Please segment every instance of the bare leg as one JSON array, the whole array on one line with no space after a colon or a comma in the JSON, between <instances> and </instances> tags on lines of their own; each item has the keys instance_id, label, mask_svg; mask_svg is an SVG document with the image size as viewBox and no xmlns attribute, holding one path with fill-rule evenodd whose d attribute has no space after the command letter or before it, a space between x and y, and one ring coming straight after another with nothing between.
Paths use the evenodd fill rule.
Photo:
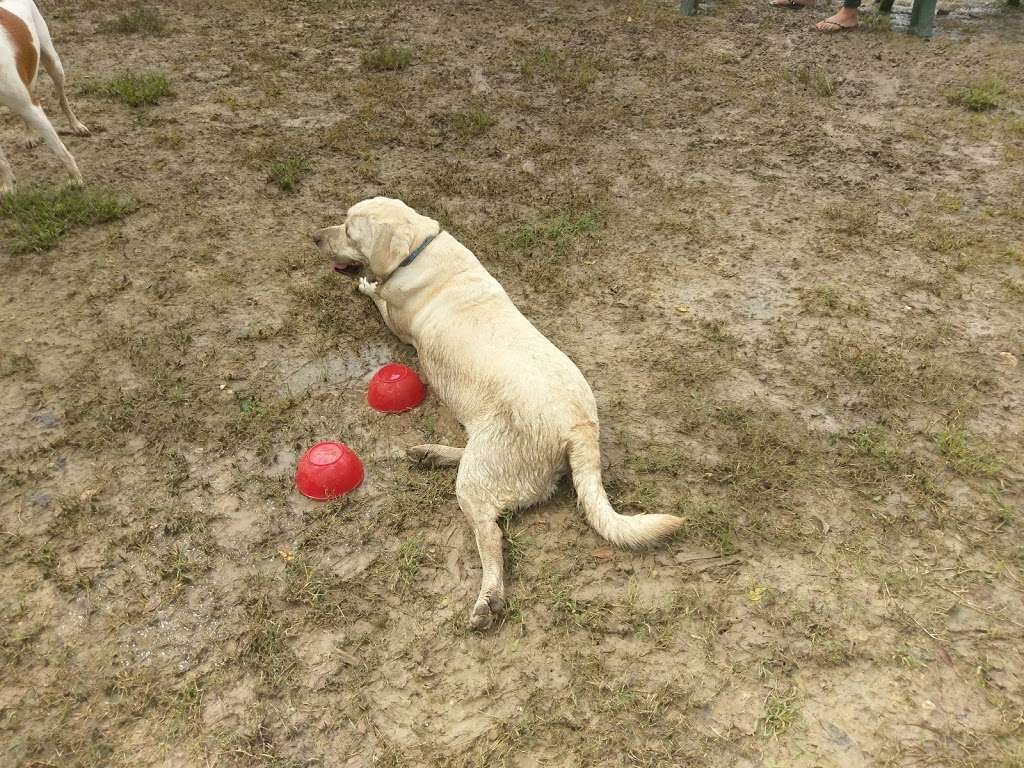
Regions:
<instances>
[{"instance_id":1,"label":"bare leg","mask_svg":"<svg viewBox=\"0 0 1024 768\"><path fill-rule=\"evenodd\" d=\"M436 444L423 444L408 448L406 452L408 457L420 465L434 467L457 466L463 456L464 449Z\"/></svg>"},{"instance_id":2,"label":"bare leg","mask_svg":"<svg viewBox=\"0 0 1024 768\"><path fill-rule=\"evenodd\" d=\"M30 103L12 106L13 110L22 117L31 129L39 133L50 148L62 161L76 184L83 184L83 178L73 157L63 144L42 108Z\"/></svg>"},{"instance_id":3,"label":"bare leg","mask_svg":"<svg viewBox=\"0 0 1024 768\"><path fill-rule=\"evenodd\" d=\"M5 194L13 191L15 179L11 168L1 148L0 151L0 199Z\"/></svg>"}]
</instances>

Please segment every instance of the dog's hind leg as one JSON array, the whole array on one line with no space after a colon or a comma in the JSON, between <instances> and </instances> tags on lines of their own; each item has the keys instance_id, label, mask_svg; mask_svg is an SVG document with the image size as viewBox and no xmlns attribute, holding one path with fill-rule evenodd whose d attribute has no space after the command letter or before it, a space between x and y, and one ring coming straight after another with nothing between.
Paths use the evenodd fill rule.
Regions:
<instances>
[{"instance_id":1,"label":"dog's hind leg","mask_svg":"<svg viewBox=\"0 0 1024 768\"><path fill-rule=\"evenodd\" d=\"M433 467L458 466L462 457L465 449L436 444L424 444L410 447L406 451L407 457L421 466Z\"/></svg>"},{"instance_id":2,"label":"dog's hind leg","mask_svg":"<svg viewBox=\"0 0 1024 768\"><path fill-rule=\"evenodd\" d=\"M89 129L78 120L69 103L65 88L65 75L62 63L53 45L48 28L38 11L34 15L35 24L39 39L40 57L42 63L54 83L60 106L71 126L72 131L75 135L86 136L90 133Z\"/></svg>"},{"instance_id":3,"label":"dog's hind leg","mask_svg":"<svg viewBox=\"0 0 1024 768\"><path fill-rule=\"evenodd\" d=\"M456 494L459 505L472 527L480 558L482 570L480 591L469 620L470 627L475 630L487 629L504 608L503 558L502 553L503 535L497 521L503 511L487 488L487 471L483 462L478 461L470 443L461 461L456 484Z\"/></svg>"}]
</instances>

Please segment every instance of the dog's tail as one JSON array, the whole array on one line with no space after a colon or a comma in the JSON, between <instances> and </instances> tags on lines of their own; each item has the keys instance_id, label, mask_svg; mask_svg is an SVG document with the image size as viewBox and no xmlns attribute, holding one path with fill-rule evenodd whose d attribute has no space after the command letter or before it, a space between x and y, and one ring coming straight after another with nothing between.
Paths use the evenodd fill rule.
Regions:
<instances>
[{"instance_id":1,"label":"dog's tail","mask_svg":"<svg viewBox=\"0 0 1024 768\"><path fill-rule=\"evenodd\" d=\"M589 523L600 536L615 544L627 547L641 547L655 542L668 536L680 528L684 522L682 518L665 514L642 514L634 516L621 515L614 510L609 501L602 483L597 424L588 423L578 425L571 430L569 439L568 456L579 504L583 509Z\"/></svg>"}]
</instances>

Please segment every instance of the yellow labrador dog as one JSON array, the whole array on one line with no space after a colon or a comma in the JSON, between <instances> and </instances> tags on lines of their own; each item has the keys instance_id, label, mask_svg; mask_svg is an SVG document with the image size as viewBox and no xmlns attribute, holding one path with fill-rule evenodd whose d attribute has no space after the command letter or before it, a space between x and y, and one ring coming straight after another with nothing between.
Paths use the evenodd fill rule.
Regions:
<instances>
[{"instance_id":1,"label":"yellow labrador dog","mask_svg":"<svg viewBox=\"0 0 1024 768\"><path fill-rule=\"evenodd\" d=\"M313 240L338 271L354 276L366 268L373 280L361 276L358 289L374 301L388 328L404 341L415 346L428 384L468 432L466 448L428 444L408 448L410 458L432 466L458 465L456 492L458 503L472 526L482 564L482 585L469 622L474 629L487 628L504 607L502 533L496 520L506 511L528 507L549 498L559 477L570 468L579 501L592 528L612 543L634 547L655 542L680 528L682 518L659 514L622 516L611 507L601 480L598 415L592 390L574 363L521 315L501 286L470 251L428 217L419 214L399 200L379 197L358 202L348 210L345 223L317 231Z\"/></svg>"}]
</instances>

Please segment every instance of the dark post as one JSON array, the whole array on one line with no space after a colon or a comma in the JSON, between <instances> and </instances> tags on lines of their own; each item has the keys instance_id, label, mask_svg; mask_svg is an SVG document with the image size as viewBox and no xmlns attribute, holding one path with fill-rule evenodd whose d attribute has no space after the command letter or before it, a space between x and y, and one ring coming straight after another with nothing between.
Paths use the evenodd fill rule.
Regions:
<instances>
[{"instance_id":1,"label":"dark post","mask_svg":"<svg viewBox=\"0 0 1024 768\"><path fill-rule=\"evenodd\" d=\"M697 0L681 0L680 5L680 11L682 15L693 16L697 14Z\"/></svg>"},{"instance_id":2,"label":"dark post","mask_svg":"<svg viewBox=\"0 0 1024 768\"><path fill-rule=\"evenodd\" d=\"M931 37L934 32L934 21L936 13L936 0L914 0L911 15L909 30L912 34L922 37Z\"/></svg>"}]
</instances>

